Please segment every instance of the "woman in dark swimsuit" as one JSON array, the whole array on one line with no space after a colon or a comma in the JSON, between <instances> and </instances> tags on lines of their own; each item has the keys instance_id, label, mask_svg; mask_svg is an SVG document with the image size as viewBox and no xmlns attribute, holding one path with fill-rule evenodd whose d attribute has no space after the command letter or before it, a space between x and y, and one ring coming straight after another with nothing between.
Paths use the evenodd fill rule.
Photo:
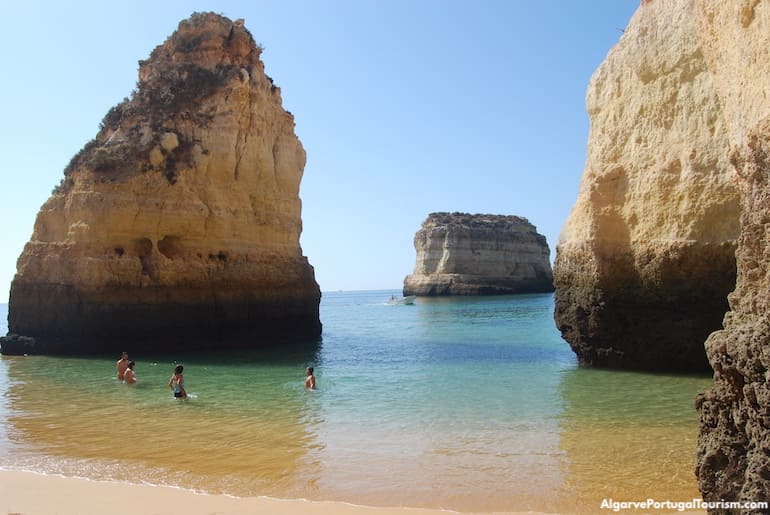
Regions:
<instances>
[{"instance_id":1,"label":"woman in dark swimsuit","mask_svg":"<svg viewBox=\"0 0 770 515\"><path fill-rule=\"evenodd\" d=\"M174 370L174 373L171 377L167 385L173 389L173 393L175 398L186 398L187 396L185 388L184 389L183 365L177 365Z\"/></svg>"}]
</instances>

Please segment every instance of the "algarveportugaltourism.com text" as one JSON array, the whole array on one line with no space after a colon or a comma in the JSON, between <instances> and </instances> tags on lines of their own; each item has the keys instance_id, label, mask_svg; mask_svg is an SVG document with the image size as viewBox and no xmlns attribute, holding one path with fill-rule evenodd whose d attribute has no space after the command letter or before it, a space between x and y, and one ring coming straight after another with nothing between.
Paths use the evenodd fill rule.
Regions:
<instances>
[{"instance_id":1,"label":"algarveportugaltourism.com text","mask_svg":"<svg viewBox=\"0 0 770 515\"><path fill-rule=\"evenodd\" d=\"M705 501L701 499L693 499L689 501L677 501L648 499L641 501L618 501L604 498L600 505L600 509L607 509L616 512L623 510L640 509L653 509L660 510L664 509L680 511L693 510L724 509L748 509L752 510L761 509L766 509L770 506L769 502L712 501Z\"/></svg>"}]
</instances>

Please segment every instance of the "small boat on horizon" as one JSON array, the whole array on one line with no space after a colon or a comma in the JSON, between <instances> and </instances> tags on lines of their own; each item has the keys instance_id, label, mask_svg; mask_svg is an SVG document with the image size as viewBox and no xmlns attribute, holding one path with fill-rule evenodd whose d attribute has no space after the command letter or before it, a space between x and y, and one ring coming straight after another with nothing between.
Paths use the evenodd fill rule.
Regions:
<instances>
[{"instance_id":1,"label":"small boat on horizon","mask_svg":"<svg viewBox=\"0 0 770 515\"><path fill-rule=\"evenodd\" d=\"M393 294L387 303L390 305L413 305L416 298L416 296L411 296L397 297Z\"/></svg>"}]
</instances>

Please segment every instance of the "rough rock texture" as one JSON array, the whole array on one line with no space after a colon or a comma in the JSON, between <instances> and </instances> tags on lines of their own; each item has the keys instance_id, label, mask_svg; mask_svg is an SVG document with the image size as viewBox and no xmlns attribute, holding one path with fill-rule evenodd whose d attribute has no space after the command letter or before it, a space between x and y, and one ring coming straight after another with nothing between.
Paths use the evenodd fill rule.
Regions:
<instances>
[{"instance_id":1,"label":"rough rock texture","mask_svg":"<svg viewBox=\"0 0 770 515\"><path fill-rule=\"evenodd\" d=\"M536 232L536 228L525 219L517 216L483 215L473 215L461 213L431 213L413 239L417 255L414 274L405 277L403 295L437 296L448 295L486 295L543 292L553 292L553 276L549 258L550 253L545 237Z\"/></svg>"},{"instance_id":2,"label":"rough rock texture","mask_svg":"<svg viewBox=\"0 0 770 515\"><path fill-rule=\"evenodd\" d=\"M558 327L584 365L642 369L709 370L703 344L709 333L720 328L727 306L727 295L735 286L735 246L739 231L740 204L734 168L729 163L727 117L714 76L709 69L696 19L696 6L694 0L647 1L638 9L621 38L592 77L586 100L591 122L587 160L577 201L560 235L554 269L556 290L555 317Z\"/></svg>"},{"instance_id":3,"label":"rough rock texture","mask_svg":"<svg viewBox=\"0 0 770 515\"><path fill-rule=\"evenodd\" d=\"M131 349L247 345L281 336L314 337L320 334L318 285L298 242L301 229L299 187L306 155L294 132L294 117L282 108L280 91L265 73L259 48L241 22L210 14L196 14L180 23L177 31L140 64L137 91L107 113L97 136L69 163L62 183L39 212L31 239L20 257L10 291L9 332L36 338L35 352L82 352L118 348L128 341ZM14 352L9 341L2 352Z\"/></svg>"},{"instance_id":4,"label":"rough rock texture","mask_svg":"<svg viewBox=\"0 0 770 515\"><path fill-rule=\"evenodd\" d=\"M730 310L724 318L724 330L713 333L706 342L707 355L714 370L714 387L696 400L700 415L701 430L698 442L697 467L700 488L706 500L770 501L770 1L724 0L720 2L698 1L697 15L704 56L712 72L728 126L732 161L737 171L742 192L743 207L737 253L737 283L735 291L729 297ZM742 513L766 513L768 510L748 509Z\"/></svg>"}]
</instances>

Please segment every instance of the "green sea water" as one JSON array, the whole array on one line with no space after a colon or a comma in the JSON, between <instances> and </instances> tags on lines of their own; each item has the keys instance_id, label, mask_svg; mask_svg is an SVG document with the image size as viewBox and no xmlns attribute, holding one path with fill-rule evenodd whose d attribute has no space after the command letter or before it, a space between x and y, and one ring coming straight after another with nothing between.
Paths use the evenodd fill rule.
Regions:
<instances>
[{"instance_id":1,"label":"green sea water","mask_svg":"<svg viewBox=\"0 0 770 515\"><path fill-rule=\"evenodd\" d=\"M597 512L602 499L686 501L699 496L693 472L697 421L692 399L710 384L710 377L660 375L581 369L553 324L553 295L434 299L419 298L413 306L388 306L391 291L324 293L321 306L323 338L280 348L188 354L134 355L139 383L133 387L114 380L115 357L0 357L0 468L172 486L239 496L265 495L388 506L440 507L463 511L498 511ZM176 362L184 363L189 401L174 400L166 384ZM314 365L319 389L309 392L303 386L304 368ZM0 317L5 321L7 306L0 304Z\"/></svg>"}]
</instances>

